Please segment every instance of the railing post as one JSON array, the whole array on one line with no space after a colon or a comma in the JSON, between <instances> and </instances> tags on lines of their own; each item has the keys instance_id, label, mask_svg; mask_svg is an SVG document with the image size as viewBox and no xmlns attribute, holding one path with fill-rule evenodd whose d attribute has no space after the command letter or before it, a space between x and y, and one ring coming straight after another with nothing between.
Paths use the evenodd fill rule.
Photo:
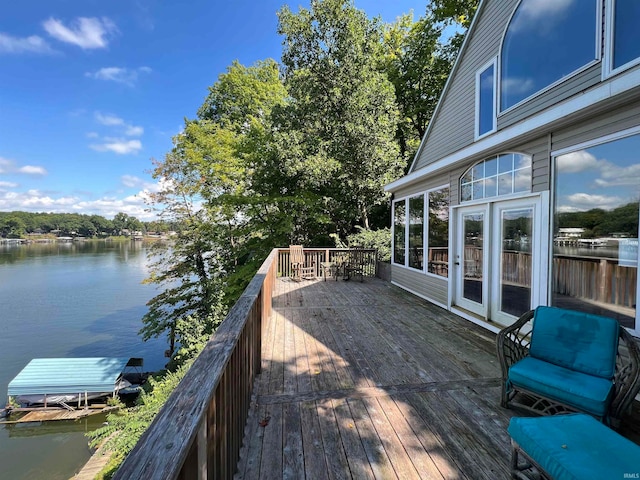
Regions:
<instances>
[{"instance_id":1,"label":"railing post","mask_svg":"<svg viewBox=\"0 0 640 480\"><path fill-rule=\"evenodd\" d=\"M197 442L197 451L198 473L198 480L207 480L208 476L207 455L207 416L206 412L201 421L196 440Z\"/></svg>"}]
</instances>

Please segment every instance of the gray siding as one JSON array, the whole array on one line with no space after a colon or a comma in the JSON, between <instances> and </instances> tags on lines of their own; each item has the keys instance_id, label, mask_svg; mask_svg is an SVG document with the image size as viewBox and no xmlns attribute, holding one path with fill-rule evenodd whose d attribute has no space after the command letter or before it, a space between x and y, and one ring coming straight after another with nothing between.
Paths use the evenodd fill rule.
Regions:
<instances>
[{"instance_id":1,"label":"gray siding","mask_svg":"<svg viewBox=\"0 0 640 480\"><path fill-rule=\"evenodd\" d=\"M429 275L410 269L392 265L392 281L413 292L425 298L446 306L448 301L448 279L441 277L437 277Z\"/></svg>"},{"instance_id":2,"label":"gray siding","mask_svg":"<svg viewBox=\"0 0 640 480\"><path fill-rule=\"evenodd\" d=\"M485 64L498 54L504 30L513 10L519 0L502 0L500 1L488 1L483 9L479 12L480 17L476 21L473 31L468 32L471 36L468 40L463 56L459 60L455 74L450 80L446 93L442 100L437 116L432 119L433 124L420 155L415 164L413 170L417 170L474 142L475 102L475 74Z\"/></svg>"},{"instance_id":3,"label":"gray siding","mask_svg":"<svg viewBox=\"0 0 640 480\"><path fill-rule=\"evenodd\" d=\"M394 198L398 199L419 193L445 185L449 185L449 174L443 171L442 173L430 176L429 178L422 182L410 186L406 188L400 189L394 192Z\"/></svg>"},{"instance_id":4,"label":"gray siding","mask_svg":"<svg viewBox=\"0 0 640 480\"><path fill-rule=\"evenodd\" d=\"M540 112L545 109L571 97L572 96L600 83L602 74L600 61L590 67L564 82L541 94L536 96L503 115L498 117L498 130L508 127L530 116Z\"/></svg>"},{"instance_id":5,"label":"gray siding","mask_svg":"<svg viewBox=\"0 0 640 480\"><path fill-rule=\"evenodd\" d=\"M640 101L636 100L635 102L619 106L612 110L606 112L602 112L590 119L573 125L571 127L559 130L552 135L552 150L558 150L589 141L627 129L640 125Z\"/></svg>"}]
</instances>

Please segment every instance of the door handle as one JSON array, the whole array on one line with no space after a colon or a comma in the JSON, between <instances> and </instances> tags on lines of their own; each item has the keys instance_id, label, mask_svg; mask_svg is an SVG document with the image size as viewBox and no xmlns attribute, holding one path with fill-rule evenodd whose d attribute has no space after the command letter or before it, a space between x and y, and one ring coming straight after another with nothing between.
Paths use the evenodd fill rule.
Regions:
<instances>
[{"instance_id":1,"label":"door handle","mask_svg":"<svg viewBox=\"0 0 640 480\"><path fill-rule=\"evenodd\" d=\"M460 265L460 262L456 262L453 264L457 265Z\"/></svg>"}]
</instances>

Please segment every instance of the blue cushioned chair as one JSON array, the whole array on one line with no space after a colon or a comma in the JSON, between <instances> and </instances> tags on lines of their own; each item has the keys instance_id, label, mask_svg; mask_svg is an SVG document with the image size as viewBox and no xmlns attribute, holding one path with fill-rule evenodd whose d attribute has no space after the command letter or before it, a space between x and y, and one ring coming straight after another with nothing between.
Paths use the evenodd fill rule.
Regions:
<instances>
[{"instance_id":1,"label":"blue cushioned chair","mask_svg":"<svg viewBox=\"0 0 640 480\"><path fill-rule=\"evenodd\" d=\"M503 380L501 404L505 407L513 405L541 414L576 412L587 413L617 428L620 420L628 411L634 398L640 389L640 352L635 341L616 320L606 317L552 307L539 307L526 313L512 325L502 330L497 337L498 356L501 364Z\"/></svg>"}]
</instances>

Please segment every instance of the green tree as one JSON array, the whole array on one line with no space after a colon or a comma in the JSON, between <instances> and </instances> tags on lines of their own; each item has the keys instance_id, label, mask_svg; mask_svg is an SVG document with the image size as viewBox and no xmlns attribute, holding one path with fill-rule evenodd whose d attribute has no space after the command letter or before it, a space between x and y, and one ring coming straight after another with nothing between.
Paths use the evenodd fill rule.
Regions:
<instances>
[{"instance_id":1,"label":"green tree","mask_svg":"<svg viewBox=\"0 0 640 480\"><path fill-rule=\"evenodd\" d=\"M346 236L357 222L365 228L369 227L370 208L387 201L382 187L399 176L402 166L397 146L394 140L398 122L398 114L392 85L379 67L382 50L382 28L379 20L371 20L349 0L312 0L310 10L302 9L295 14L286 6L279 11L279 33L284 36L282 61L286 87L291 99L285 111L275 137L282 170L286 175L299 181L299 187L317 198L339 233ZM317 209L312 209L310 214L317 215Z\"/></svg>"},{"instance_id":2,"label":"green tree","mask_svg":"<svg viewBox=\"0 0 640 480\"><path fill-rule=\"evenodd\" d=\"M428 12L415 23L410 14L399 17L395 23L387 26L384 33L385 53L383 60L383 67L394 86L398 106L401 113L397 137L402 154L408 161L413 157L432 117L454 62L458 47L450 41L442 44L444 24L437 21L432 12Z\"/></svg>"}]
</instances>

